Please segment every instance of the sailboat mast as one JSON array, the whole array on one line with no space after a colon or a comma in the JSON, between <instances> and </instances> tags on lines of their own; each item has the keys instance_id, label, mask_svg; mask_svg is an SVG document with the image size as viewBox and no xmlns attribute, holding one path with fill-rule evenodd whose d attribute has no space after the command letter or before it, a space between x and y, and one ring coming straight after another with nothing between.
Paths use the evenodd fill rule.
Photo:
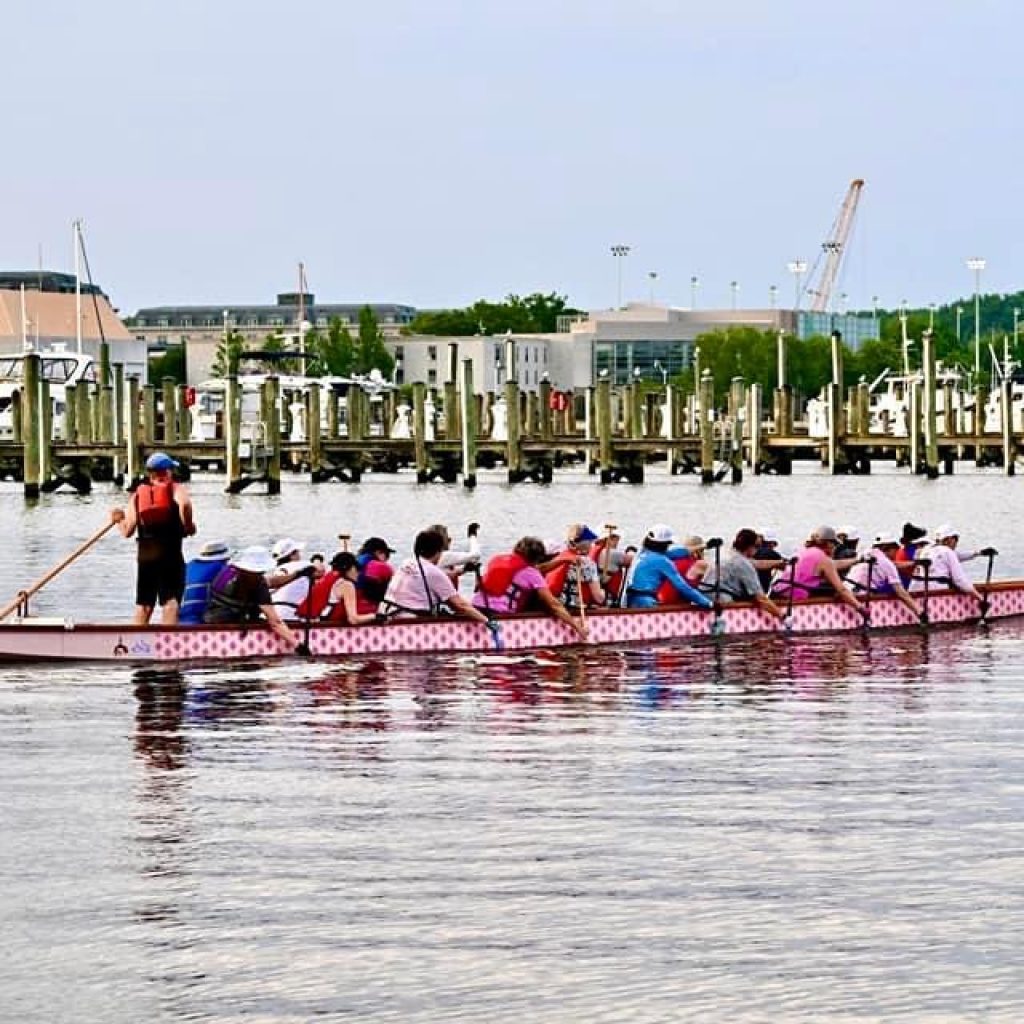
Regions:
<instances>
[{"instance_id":1,"label":"sailboat mast","mask_svg":"<svg viewBox=\"0 0 1024 1024\"><path fill-rule=\"evenodd\" d=\"M28 352L27 326L27 315L25 286L23 282L20 287L21 318L22 330L22 352Z\"/></svg>"},{"instance_id":2,"label":"sailboat mast","mask_svg":"<svg viewBox=\"0 0 1024 1024\"><path fill-rule=\"evenodd\" d=\"M81 219L76 219L73 223L74 260L76 306L76 350L79 355L83 352L82 324L81 282L80 263L81 241Z\"/></svg>"}]
</instances>

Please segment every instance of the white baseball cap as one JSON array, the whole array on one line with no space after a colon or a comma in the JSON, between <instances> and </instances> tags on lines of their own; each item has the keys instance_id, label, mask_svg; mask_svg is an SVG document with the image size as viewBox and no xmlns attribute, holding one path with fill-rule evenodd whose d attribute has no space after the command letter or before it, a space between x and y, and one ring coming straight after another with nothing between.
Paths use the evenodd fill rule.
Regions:
<instances>
[{"instance_id":1,"label":"white baseball cap","mask_svg":"<svg viewBox=\"0 0 1024 1024\"><path fill-rule=\"evenodd\" d=\"M653 525L648 531L646 537L650 540L659 543L671 543L674 539L674 534L672 528L665 524L659 523Z\"/></svg>"}]
</instances>

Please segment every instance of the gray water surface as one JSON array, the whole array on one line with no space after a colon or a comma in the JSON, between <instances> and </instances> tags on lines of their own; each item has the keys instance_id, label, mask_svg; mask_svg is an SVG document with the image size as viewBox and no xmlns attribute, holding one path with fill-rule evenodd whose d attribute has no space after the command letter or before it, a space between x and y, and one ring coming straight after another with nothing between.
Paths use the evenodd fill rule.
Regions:
<instances>
[{"instance_id":1,"label":"gray water surface","mask_svg":"<svg viewBox=\"0 0 1024 1024\"><path fill-rule=\"evenodd\" d=\"M129 667L0 667L0 886L0 1018L6 1021L673 1021L1019 1021L1023 1007L1024 623L975 629L835 638L764 639L544 654L540 664L500 665L449 656L134 671ZM556 536L573 519L636 527L658 519L705 534L770 522L795 543L809 524L846 518L870 527L943 519L961 522L969 543L995 543L1008 570L1024 567L1024 541L1013 534L1018 482L984 474L930 484L897 475L834 481L808 476L702 490L689 481L603 489L582 476L570 487L415 488L407 479L316 489L288 481L281 499L223 497L215 480L194 486L202 538L252 543L287 532L327 547L339 525L406 540L426 522L480 520L494 545L527 531ZM54 496L27 510L15 489L0 492L0 516L15 549L8 588L14 590L92 531L112 495ZM131 546L110 536L40 595L39 611L56 615L77 598L93 617L117 617L131 607Z\"/></svg>"}]
</instances>

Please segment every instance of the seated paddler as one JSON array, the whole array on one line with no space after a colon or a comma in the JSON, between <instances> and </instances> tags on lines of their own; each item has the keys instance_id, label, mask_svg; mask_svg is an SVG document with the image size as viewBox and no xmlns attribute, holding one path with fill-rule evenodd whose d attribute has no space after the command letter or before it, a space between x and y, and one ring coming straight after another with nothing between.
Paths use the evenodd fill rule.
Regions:
<instances>
[{"instance_id":1,"label":"seated paddler","mask_svg":"<svg viewBox=\"0 0 1024 1024\"><path fill-rule=\"evenodd\" d=\"M295 653L308 654L308 649L281 618L274 606L265 575L275 568L276 561L266 548L254 545L237 553L212 581L209 599L203 621L208 624L241 624L258 622L262 619Z\"/></svg>"},{"instance_id":2,"label":"seated paddler","mask_svg":"<svg viewBox=\"0 0 1024 1024\"><path fill-rule=\"evenodd\" d=\"M451 578L438 564L446 546L446 538L434 528L420 531L415 538L412 557L403 562L393 574L377 614L389 618L405 618L437 615L449 613L473 620L491 629L491 620L459 594Z\"/></svg>"},{"instance_id":3,"label":"seated paddler","mask_svg":"<svg viewBox=\"0 0 1024 1024\"><path fill-rule=\"evenodd\" d=\"M632 562L625 581L625 605L629 608L647 608L660 606L658 595L663 583L668 583L673 593L683 600L700 608L711 609L714 603L682 577L668 553L674 541L672 528L664 524L655 524L648 531L643 541L641 549Z\"/></svg>"}]
</instances>

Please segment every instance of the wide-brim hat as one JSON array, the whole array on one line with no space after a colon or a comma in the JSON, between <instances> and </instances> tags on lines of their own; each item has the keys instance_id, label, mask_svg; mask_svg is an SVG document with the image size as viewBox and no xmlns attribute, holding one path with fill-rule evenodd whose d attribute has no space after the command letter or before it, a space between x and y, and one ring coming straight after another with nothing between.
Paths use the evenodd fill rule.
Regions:
<instances>
[{"instance_id":1,"label":"wide-brim hat","mask_svg":"<svg viewBox=\"0 0 1024 1024\"><path fill-rule=\"evenodd\" d=\"M212 541L203 545L196 557L199 561L215 561L225 559L230 555L230 549L226 543L222 541Z\"/></svg>"},{"instance_id":2,"label":"wide-brim hat","mask_svg":"<svg viewBox=\"0 0 1024 1024\"><path fill-rule=\"evenodd\" d=\"M235 554L231 560L230 564L241 571L260 573L266 573L276 568L276 560L266 548L261 546L250 546Z\"/></svg>"},{"instance_id":3,"label":"wide-brim hat","mask_svg":"<svg viewBox=\"0 0 1024 1024\"><path fill-rule=\"evenodd\" d=\"M945 523L935 528L933 536L936 541L941 541L948 538L955 537L959 537L960 532L953 524Z\"/></svg>"},{"instance_id":4,"label":"wide-brim hat","mask_svg":"<svg viewBox=\"0 0 1024 1024\"><path fill-rule=\"evenodd\" d=\"M916 526L910 522L905 522L902 529L901 540L905 543L911 543L922 539L927 536L927 528Z\"/></svg>"},{"instance_id":5,"label":"wide-brim hat","mask_svg":"<svg viewBox=\"0 0 1024 1024\"><path fill-rule=\"evenodd\" d=\"M691 551L698 550L705 548L706 544L705 540L700 535L692 535L685 538L682 543L685 548Z\"/></svg>"},{"instance_id":6,"label":"wide-brim hat","mask_svg":"<svg viewBox=\"0 0 1024 1024\"><path fill-rule=\"evenodd\" d=\"M893 532L883 533L875 537L873 542L873 546L878 547L895 546L899 546L900 542L894 533Z\"/></svg>"},{"instance_id":7,"label":"wide-brim hat","mask_svg":"<svg viewBox=\"0 0 1024 1024\"><path fill-rule=\"evenodd\" d=\"M285 537L278 540L272 547L271 552L274 559L279 560L290 557L290 556L303 550L304 544L290 537Z\"/></svg>"}]
</instances>

